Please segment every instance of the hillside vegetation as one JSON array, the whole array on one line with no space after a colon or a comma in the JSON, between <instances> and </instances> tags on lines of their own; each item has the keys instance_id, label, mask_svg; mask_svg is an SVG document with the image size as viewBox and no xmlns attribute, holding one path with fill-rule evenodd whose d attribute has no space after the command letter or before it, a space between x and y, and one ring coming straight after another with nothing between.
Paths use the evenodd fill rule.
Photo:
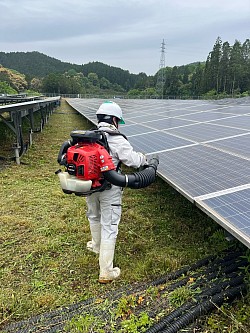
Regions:
<instances>
[{"instance_id":1,"label":"hillside vegetation","mask_svg":"<svg viewBox=\"0 0 250 333\"><path fill-rule=\"evenodd\" d=\"M28 86L28 84L25 78L25 75L17 72L18 71L7 69L0 65L0 93L3 92L10 94L14 94L18 92L18 91L22 91L26 89Z\"/></svg>"},{"instance_id":2,"label":"hillside vegetation","mask_svg":"<svg viewBox=\"0 0 250 333\"><path fill-rule=\"evenodd\" d=\"M41 78L51 73L63 73L71 69L75 69L77 71L81 71L82 66L60 61L60 60L53 58L41 53L33 51L35 52L12 52L6 53L4 52L0 52L0 64L8 68L14 69L30 77L36 77Z\"/></svg>"},{"instance_id":3,"label":"hillside vegetation","mask_svg":"<svg viewBox=\"0 0 250 333\"><path fill-rule=\"evenodd\" d=\"M167 67L160 69L154 76L149 76L144 73L133 74L126 70L108 65L98 62L91 62L87 64L78 65L60 61L38 52L12 52L8 53L0 52L0 64L7 68L13 69L25 75L26 80L28 84L28 88L42 93L61 94L80 94L86 97L120 95L135 98L213 98L236 97L246 96L250 95L250 40L248 39L242 43L236 39L232 46L227 41L223 42L218 36L212 50L207 57L206 62L197 62L181 66Z\"/></svg>"}]
</instances>

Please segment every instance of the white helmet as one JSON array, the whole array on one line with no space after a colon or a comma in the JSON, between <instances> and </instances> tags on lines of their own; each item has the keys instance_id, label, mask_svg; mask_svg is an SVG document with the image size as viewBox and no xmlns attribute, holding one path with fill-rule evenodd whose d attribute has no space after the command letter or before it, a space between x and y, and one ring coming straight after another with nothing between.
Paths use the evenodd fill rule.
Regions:
<instances>
[{"instance_id":1,"label":"white helmet","mask_svg":"<svg viewBox=\"0 0 250 333\"><path fill-rule=\"evenodd\" d=\"M98 110L97 109L96 115L101 114L113 116L118 118L120 124L125 124L125 123L122 117L122 110L118 104L112 101L104 101L106 102L102 103Z\"/></svg>"}]
</instances>

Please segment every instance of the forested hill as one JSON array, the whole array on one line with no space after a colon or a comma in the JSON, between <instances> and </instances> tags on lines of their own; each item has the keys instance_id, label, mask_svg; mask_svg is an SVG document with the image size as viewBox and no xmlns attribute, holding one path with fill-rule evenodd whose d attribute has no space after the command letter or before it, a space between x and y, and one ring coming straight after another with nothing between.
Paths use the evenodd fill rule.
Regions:
<instances>
[{"instance_id":1,"label":"forested hill","mask_svg":"<svg viewBox=\"0 0 250 333\"><path fill-rule=\"evenodd\" d=\"M98 62L93 62L86 64L82 65L72 64L67 62L63 62L59 60L38 52L34 51L35 52L9 52L11 53L0 52L0 64L5 67L13 69L19 72L24 74L28 77L33 78L33 77L42 78L49 74L54 73L58 73L62 74L69 71L73 69L77 72L81 72L87 76L90 72L96 73L100 77L104 77L112 83L116 83L123 86L127 84L128 87L134 84L137 76L136 74L132 74L128 71L123 69L111 66Z\"/></svg>"},{"instance_id":2,"label":"forested hill","mask_svg":"<svg viewBox=\"0 0 250 333\"><path fill-rule=\"evenodd\" d=\"M106 95L117 96L126 94L131 97L144 97L156 98L165 96L169 98L183 96L187 98L208 98L219 98L231 96L250 96L250 39L246 39L243 43L237 40L231 46L228 41L223 42L218 36L211 52L208 54L206 62L197 62L180 66L165 67L153 76L148 76L144 73L134 74L126 70L97 62L79 65L61 61L38 52L14 52L8 53L0 52L0 63L2 67L0 79L0 93L10 93L7 89L12 81L11 88L20 91L20 85L16 86L17 79L12 80L16 71L22 74L25 79L28 89L44 93L98 95L102 94Z\"/></svg>"},{"instance_id":3,"label":"forested hill","mask_svg":"<svg viewBox=\"0 0 250 333\"><path fill-rule=\"evenodd\" d=\"M43 77L50 73L63 73L71 69L75 69L77 71L81 71L82 67L81 65L75 65L55 59L44 54L37 52L9 52L11 53L0 52L0 64L5 67L13 69L28 76L33 77Z\"/></svg>"}]
</instances>

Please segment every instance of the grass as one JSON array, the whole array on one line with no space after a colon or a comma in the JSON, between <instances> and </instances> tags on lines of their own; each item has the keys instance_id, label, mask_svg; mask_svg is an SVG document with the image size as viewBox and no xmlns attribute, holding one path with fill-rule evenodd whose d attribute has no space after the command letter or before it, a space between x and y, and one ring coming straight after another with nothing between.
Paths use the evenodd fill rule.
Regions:
<instances>
[{"instance_id":1,"label":"grass","mask_svg":"<svg viewBox=\"0 0 250 333\"><path fill-rule=\"evenodd\" d=\"M111 290L136 282L149 280L177 269L184 265L194 263L199 259L211 254L216 254L230 245L221 236L222 230L217 224L177 192L160 179L147 188L138 190L124 189L123 212L116 249L115 262L122 270L121 279L107 286L98 284L98 257L86 250L86 244L90 237L90 232L86 214L85 198L64 194L60 188L58 178L54 173L58 169L57 156L61 143L68 139L71 130L92 127L84 119L66 104L63 100L61 105L51 117L43 132L35 135L33 145L23 157L21 166L12 163L0 172L0 194L1 198L0 215L0 289L0 325L30 317L58 307L87 299L95 295L102 295ZM204 332L235 332L235 318L237 324L242 321L244 326L250 310L250 301L248 297L217 312L204 321ZM235 313L233 320L229 314ZM223 330L227 326L227 331Z\"/></svg>"}]
</instances>

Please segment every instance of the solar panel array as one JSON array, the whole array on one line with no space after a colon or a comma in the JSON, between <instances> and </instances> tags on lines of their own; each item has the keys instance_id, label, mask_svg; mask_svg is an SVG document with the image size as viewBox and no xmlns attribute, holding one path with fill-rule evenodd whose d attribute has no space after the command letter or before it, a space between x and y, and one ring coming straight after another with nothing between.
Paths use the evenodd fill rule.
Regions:
<instances>
[{"instance_id":1,"label":"solar panel array","mask_svg":"<svg viewBox=\"0 0 250 333\"><path fill-rule=\"evenodd\" d=\"M155 153L159 154L160 160L157 174L170 184L192 202L204 211L244 244L250 248L250 113L250 98L242 98L217 101L194 100L131 100L123 99L115 100L122 108L126 124L120 126L120 131L126 135L135 149L149 155ZM67 103L92 122L96 124L96 117L95 112L104 100L98 99L69 99Z\"/></svg>"}]
</instances>

